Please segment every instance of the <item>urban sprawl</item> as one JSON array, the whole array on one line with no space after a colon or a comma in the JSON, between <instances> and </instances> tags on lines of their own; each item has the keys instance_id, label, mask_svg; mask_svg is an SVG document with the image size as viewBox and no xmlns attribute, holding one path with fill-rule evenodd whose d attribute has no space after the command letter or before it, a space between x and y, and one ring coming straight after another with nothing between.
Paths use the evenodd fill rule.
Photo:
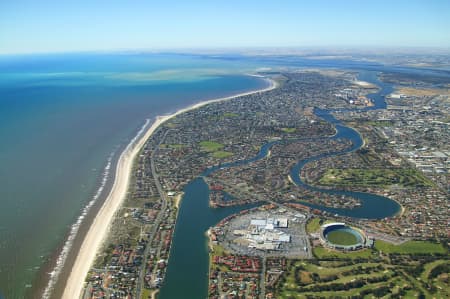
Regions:
<instances>
[{"instance_id":1,"label":"urban sprawl","mask_svg":"<svg viewBox=\"0 0 450 299\"><path fill-rule=\"evenodd\" d=\"M148 140L135 162L128 194L113 221L109 235L86 280L83 298L151 298L164 283L179 208L185 185L201 175L209 187L209 204L212 209L248 204L249 208L223 219L208 230L210 262L208 298L445 298L449 296L448 221L450 134L450 99L449 82L391 73L380 73L378 79L394 86L395 90L385 97L387 109L364 109L373 105L368 95L379 90L379 86L357 80L357 73L351 71L295 70L260 74L277 82L278 87L272 90L212 103L178 115L163 123ZM334 110L333 116L347 126L357 130L364 142L361 148L341 155L330 155L306 164L301 170L300 177L309 185L327 189L365 192L380 195L396 201L401 207L396 215L382 219L366 219L346 217L312 208L310 204L334 208L356 209L362 205L355 197L329 194L294 184L290 172L297 162L313 156L344 150L352 145L352 141L344 138L328 138L336 134L335 126L314 114L316 108ZM334 221L364 233L370 245L343 250L324 240L323 228ZM352 235L342 231L333 231L338 240L352 242ZM268 142L271 147L264 156L253 160ZM215 166L215 170L204 175L204 171ZM247 161L243 163L228 164L236 161Z\"/></svg>"}]
</instances>

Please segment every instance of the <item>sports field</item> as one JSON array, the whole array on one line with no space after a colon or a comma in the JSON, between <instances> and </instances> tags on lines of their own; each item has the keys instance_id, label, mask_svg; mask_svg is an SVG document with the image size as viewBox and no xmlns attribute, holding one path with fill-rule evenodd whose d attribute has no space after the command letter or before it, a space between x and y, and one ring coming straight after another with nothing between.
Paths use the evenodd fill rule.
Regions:
<instances>
[{"instance_id":1,"label":"sports field","mask_svg":"<svg viewBox=\"0 0 450 299\"><path fill-rule=\"evenodd\" d=\"M326 237L328 240L330 242L337 245L346 245L344 246L353 245L359 242L356 237L356 236L349 232L342 230L336 230L328 233Z\"/></svg>"}]
</instances>

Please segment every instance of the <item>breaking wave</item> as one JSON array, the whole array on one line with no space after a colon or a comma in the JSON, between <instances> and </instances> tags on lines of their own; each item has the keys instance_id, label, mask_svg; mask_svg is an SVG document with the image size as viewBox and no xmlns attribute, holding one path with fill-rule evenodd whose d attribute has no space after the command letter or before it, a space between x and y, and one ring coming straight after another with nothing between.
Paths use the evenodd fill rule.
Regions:
<instances>
[{"instance_id":1,"label":"breaking wave","mask_svg":"<svg viewBox=\"0 0 450 299\"><path fill-rule=\"evenodd\" d=\"M81 213L74 224L71 225L68 236L60 253L56 261L55 266L49 274L50 278L42 296L43 299L49 299L60 274L73 244L74 240L85 217L101 195L105 188L111 173L111 169L115 153L114 151L108 156L106 165L103 171L99 187L91 199L81 211ZM138 141L140 136L143 134L150 123L150 119L146 119L144 124L137 133L131 140L123 152L125 152L132 148L134 144Z\"/></svg>"}]
</instances>

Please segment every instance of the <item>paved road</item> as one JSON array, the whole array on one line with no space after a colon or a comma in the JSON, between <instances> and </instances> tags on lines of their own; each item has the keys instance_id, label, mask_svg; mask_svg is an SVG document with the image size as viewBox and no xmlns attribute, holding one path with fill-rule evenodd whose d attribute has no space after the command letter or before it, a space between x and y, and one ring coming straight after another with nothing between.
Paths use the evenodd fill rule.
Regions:
<instances>
[{"instance_id":1,"label":"paved road","mask_svg":"<svg viewBox=\"0 0 450 299\"><path fill-rule=\"evenodd\" d=\"M160 183L158 174L157 174L155 165L154 160L154 156L158 149L165 139L167 135L171 130L167 130L163 136L160 141L152 152L150 162L151 160L151 169L153 178L158 192L161 200L161 208L155 221L150 231L150 237L144 252L144 257L142 266L140 271L139 280L137 286L136 298L141 298L144 285L145 281L144 280L146 270L146 266L148 258L149 253L151 249L151 244L153 239L156 235L156 232L160 225L167 207L167 198L165 193Z\"/></svg>"}]
</instances>

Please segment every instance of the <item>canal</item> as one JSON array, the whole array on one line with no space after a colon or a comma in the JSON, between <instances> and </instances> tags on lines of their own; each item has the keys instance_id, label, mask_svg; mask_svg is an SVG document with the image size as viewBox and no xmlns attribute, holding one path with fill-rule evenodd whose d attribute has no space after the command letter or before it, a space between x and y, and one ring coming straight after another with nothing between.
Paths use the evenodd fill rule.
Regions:
<instances>
[{"instance_id":1,"label":"canal","mask_svg":"<svg viewBox=\"0 0 450 299\"><path fill-rule=\"evenodd\" d=\"M219 169L232 167L253 162L263 158L267 155L271 148L277 141L264 144L258 154L250 159L214 166L206 170L202 174L187 185L184 190L184 194L176 224L165 281L158 295L158 299L200 299L207 298L208 275L209 259L206 231L225 217L256 205L250 205L220 208L209 208L209 189L202 177L207 176ZM346 126L332 116L331 112L338 113L342 111L330 111L315 108L315 114L334 125L337 131L336 135L328 138L346 138L352 140L352 146L346 150L314 156L300 161L291 169L290 174L294 182L302 187L325 193L353 197L359 199L363 205L354 209L335 209L317 205L307 204L311 207L336 214L358 218L377 219L393 216L399 211L400 207L398 203L385 197L367 193L324 189L308 185L302 181L299 174L301 170L307 163L327 157L341 155L358 149L362 146L363 142L358 132L351 128ZM374 106L363 109L386 109L386 104L383 97L393 91L391 85L379 81L376 72L370 71L361 71L358 78L381 87L379 91L367 96L373 101Z\"/></svg>"}]
</instances>

